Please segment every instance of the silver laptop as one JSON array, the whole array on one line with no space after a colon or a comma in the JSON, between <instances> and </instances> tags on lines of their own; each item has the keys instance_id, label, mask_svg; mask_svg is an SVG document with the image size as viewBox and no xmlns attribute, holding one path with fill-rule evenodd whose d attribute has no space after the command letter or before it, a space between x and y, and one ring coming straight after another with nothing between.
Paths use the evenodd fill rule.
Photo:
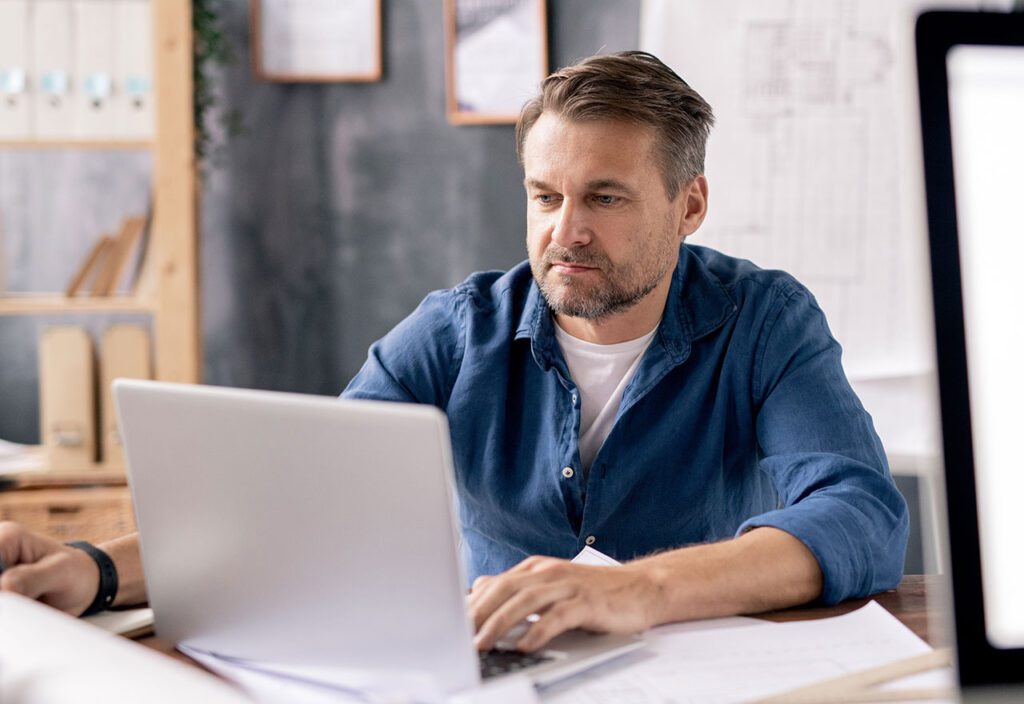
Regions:
<instances>
[{"instance_id":1,"label":"silver laptop","mask_svg":"<svg viewBox=\"0 0 1024 704\"><path fill-rule=\"evenodd\" d=\"M928 12L917 20L917 51L945 466L950 568L959 684L966 702L1024 702L1024 553L1020 552L1024 528L1024 475L1021 471L1021 401L1024 396L1024 366L1021 362L1024 333L1020 288L1021 267L1024 256L1024 216L1020 207L1024 186L1024 13Z\"/></svg>"},{"instance_id":2,"label":"silver laptop","mask_svg":"<svg viewBox=\"0 0 1024 704\"><path fill-rule=\"evenodd\" d=\"M114 389L140 537L143 564L158 636L195 650L227 658L289 666L426 674L443 693L464 690L480 683L481 669L466 608L466 591L453 512L453 473L447 417L434 407L119 379ZM534 663L516 664L538 684L550 683L641 646L640 638L572 632L555 640Z\"/></svg>"}]
</instances>

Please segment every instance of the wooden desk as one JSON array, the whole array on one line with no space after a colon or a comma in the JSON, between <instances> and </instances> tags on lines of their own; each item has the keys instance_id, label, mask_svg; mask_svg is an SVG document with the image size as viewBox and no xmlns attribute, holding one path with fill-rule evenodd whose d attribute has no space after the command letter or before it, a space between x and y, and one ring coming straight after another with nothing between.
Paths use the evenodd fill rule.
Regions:
<instances>
[{"instance_id":1,"label":"wooden desk","mask_svg":"<svg viewBox=\"0 0 1024 704\"><path fill-rule=\"evenodd\" d=\"M941 578L935 575L911 575L904 578L897 589L877 595L868 599L851 600L832 607L799 607L762 614L757 617L776 622L810 620L841 615L853 611L874 599L920 637L935 648L944 644L931 641L928 625L928 593L937 591ZM181 661L198 666L195 662L177 651L168 643L155 636L148 636L138 640L141 644L164 653Z\"/></svg>"},{"instance_id":2,"label":"wooden desk","mask_svg":"<svg viewBox=\"0 0 1024 704\"><path fill-rule=\"evenodd\" d=\"M902 581L896 590L882 593L866 599L849 600L833 607L800 607L767 613L758 616L767 620L778 622L809 620L841 615L855 610L872 600L876 601L917 635L934 647L940 647L948 644L936 641L936 634L929 631L929 594L937 594L942 577L935 575L907 575ZM932 609L937 608L933 601Z\"/></svg>"}]
</instances>

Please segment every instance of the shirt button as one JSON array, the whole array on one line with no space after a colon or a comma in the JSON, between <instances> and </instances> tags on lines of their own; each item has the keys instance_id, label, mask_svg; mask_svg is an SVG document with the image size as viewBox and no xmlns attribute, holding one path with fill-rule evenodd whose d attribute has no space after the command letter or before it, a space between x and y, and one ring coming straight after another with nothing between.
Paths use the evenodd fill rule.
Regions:
<instances>
[{"instance_id":1,"label":"shirt button","mask_svg":"<svg viewBox=\"0 0 1024 704\"><path fill-rule=\"evenodd\" d=\"M574 472L573 468L569 467L565 467L562 471L562 476L568 479L574 477Z\"/></svg>"},{"instance_id":2,"label":"shirt button","mask_svg":"<svg viewBox=\"0 0 1024 704\"><path fill-rule=\"evenodd\" d=\"M588 546L592 545L596 542L596 538L594 535L590 535L585 538L585 542Z\"/></svg>"},{"instance_id":3,"label":"shirt button","mask_svg":"<svg viewBox=\"0 0 1024 704\"><path fill-rule=\"evenodd\" d=\"M573 393L571 399L574 406L577 404L578 399L578 395L575 393Z\"/></svg>"}]
</instances>

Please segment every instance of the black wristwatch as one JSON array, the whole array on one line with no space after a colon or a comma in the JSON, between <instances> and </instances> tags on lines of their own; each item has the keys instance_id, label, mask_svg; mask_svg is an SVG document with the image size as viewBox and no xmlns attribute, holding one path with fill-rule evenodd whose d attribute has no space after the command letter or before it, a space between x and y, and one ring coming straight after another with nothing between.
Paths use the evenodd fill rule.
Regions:
<instances>
[{"instance_id":1,"label":"black wristwatch","mask_svg":"<svg viewBox=\"0 0 1024 704\"><path fill-rule=\"evenodd\" d=\"M85 541L73 541L65 543L67 546L82 550L91 556L98 566L100 575L98 591L92 603L81 615L87 616L109 609L116 597L119 583L116 568L110 556L104 551Z\"/></svg>"}]
</instances>

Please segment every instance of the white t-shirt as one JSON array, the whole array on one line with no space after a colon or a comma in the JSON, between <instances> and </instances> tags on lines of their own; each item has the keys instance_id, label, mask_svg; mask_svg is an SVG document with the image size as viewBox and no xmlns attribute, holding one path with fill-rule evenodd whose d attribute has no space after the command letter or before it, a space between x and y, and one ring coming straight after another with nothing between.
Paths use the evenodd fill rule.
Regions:
<instances>
[{"instance_id":1,"label":"white t-shirt","mask_svg":"<svg viewBox=\"0 0 1024 704\"><path fill-rule=\"evenodd\" d=\"M657 327L642 337L625 342L607 345L596 344L579 339L566 332L556 323L555 334L567 363L569 371L577 386L581 404L581 415L579 445L584 472L588 472L592 462L613 426L625 389L633 377L642 357L655 335Z\"/></svg>"}]
</instances>

